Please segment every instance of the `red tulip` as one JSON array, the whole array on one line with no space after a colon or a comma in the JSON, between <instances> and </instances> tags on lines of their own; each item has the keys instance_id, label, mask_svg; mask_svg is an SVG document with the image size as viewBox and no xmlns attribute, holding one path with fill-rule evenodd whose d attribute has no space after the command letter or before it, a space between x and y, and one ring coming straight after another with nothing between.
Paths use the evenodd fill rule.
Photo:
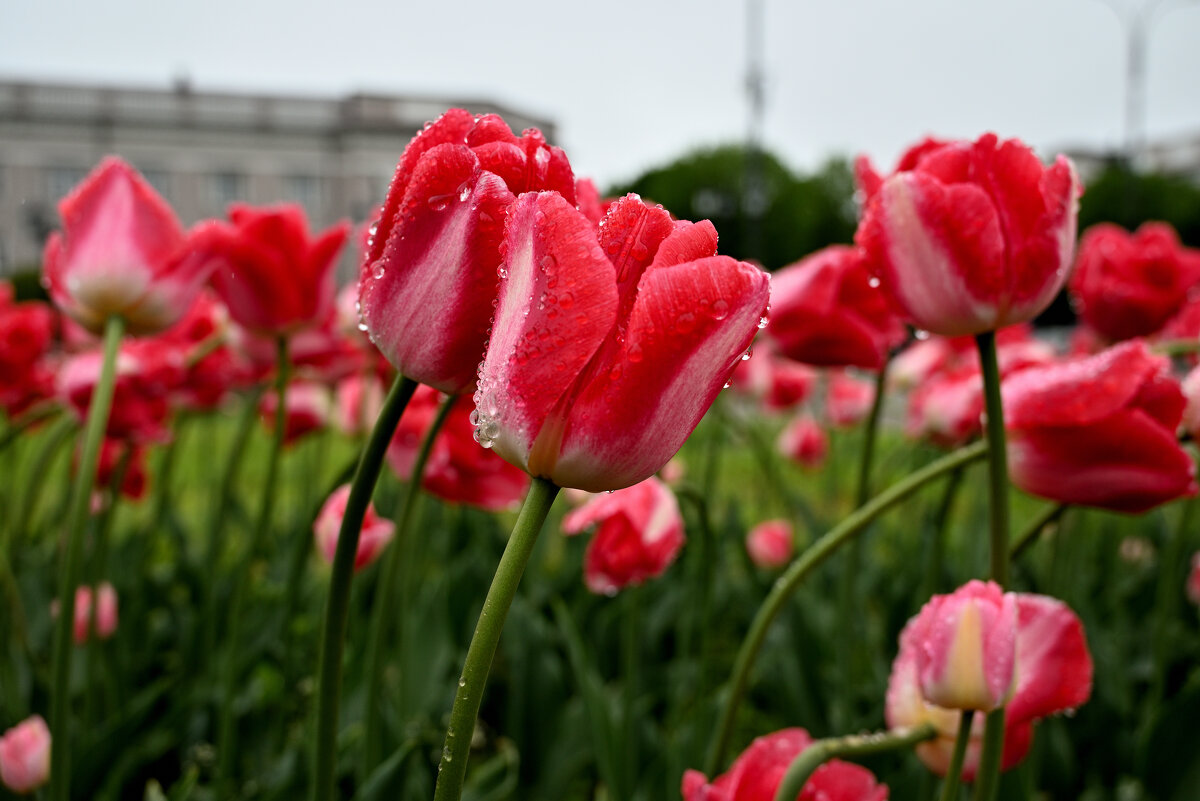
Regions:
<instances>
[{"instance_id":1,"label":"red tulip","mask_svg":"<svg viewBox=\"0 0 1200 801\"><path fill-rule=\"evenodd\" d=\"M144 445L134 442L125 442L105 437L102 443L95 482L97 487L109 487L121 462L125 460L124 473L119 490L121 496L134 501L140 500L145 496L148 485L148 473L146 465L146 449Z\"/></svg>"},{"instance_id":2,"label":"red tulip","mask_svg":"<svg viewBox=\"0 0 1200 801\"><path fill-rule=\"evenodd\" d=\"M766 569L776 569L789 563L794 550L794 541L791 523L782 519L774 519L760 523L748 531L745 543L749 557L756 566Z\"/></svg>"},{"instance_id":3,"label":"red tulip","mask_svg":"<svg viewBox=\"0 0 1200 801\"><path fill-rule=\"evenodd\" d=\"M340 531L351 489L348 483L337 488L324 503L314 523L313 529L318 553L331 565L334 560ZM355 557L354 568L357 572L376 559L390 542L394 534L395 524L390 520L378 517L373 504L368 504L362 523Z\"/></svg>"},{"instance_id":4,"label":"red tulip","mask_svg":"<svg viewBox=\"0 0 1200 801\"><path fill-rule=\"evenodd\" d=\"M683 521L673 492L659 479L651 477L633 486L596 496L568 514L563 521L563 532L576 535L594 524L598 528L587 548L584 567L585 581L591 592L613 595L624 587L640 584L663 573L674 561L685 541Z\"/></svg>"},{"instance_id":5,"label":"red tulip","mask_svg":"<svg viewBox=\"0 0 1200 801\"><path fill-rule=\"evenodd\" d=\"M1194 367L1183 379L1180 386L1185 398L1186 405L1181 420L1181 427L1195 439L1200 439L1200 367Z\"/></svg>"},{"instance_id":6,"label":"red tulip","mask_svg":"<svg viewBox=\"0 0 1200 801\"><path fill-rule=\"evenodd\" d=\"M333 413L333 422L339 431L348 436L357 436L369 433L382 408L385 395L385 388L379 378L373 373L355 373L344 378L338 382L335 391L335 403Z\"/></svg>"},{"instance_id":7,"label":"red tulip","mask_svg":"<svg viewBox=\"0 0 1200 801\"><path fill-rule=\"evenodd\" d=\"M906 336L905 327L890 309L887 299L870 276L862 251L852 247L834 244L774 273L771 285L771 314L767 330L784 355L797 361L820 366L855 366L876 371L884 364L890 350L903 342Z\"/></svg>"},{"instance_id":8,"label":"red tulip","mask_svg":"<svg viewBox=\"0 0 1200 801\"><path fill-rule=\"evenodd\" d=\"M1062 502L1136 513L1197 491L1194 462L1177 442L1176 434L1186 403L1177 381L1170 375L1168 359L1153 355L1141 340L1133 340L1086 359L1023 370L1003 381L1010 473L1013 483L1024 491Z\"/></svg>"},{"instance_id":9,"label":"red tulip","mask_svg":"<svg viewBox=\"0 0 1200 801\"><path fill-rule=\"evenodd\" d=\"M119 158L110 156L104 159L89 176L58 204L65 231L52 234L45 244L43 271L52 300L67 314L93 333L101 332L108 317L122 316L130 334L152 334L166 329L183 316L213 269L203 258L198 258L173 211L137 171Z\"/></svg>"},{"instance_id":10,"label":"red tulip","mask_svg":"<svg viewBox=\"0 0 1200 801\"><path fill-rule=\"evenodd\" d=\"M1015 683L1007 707L1002 767L1006 770L1021 762L1032 742L1033 724L1043 717L1077 708L1090 698L1093 668L1082 625L1073 612L1062 602L1040 595L1009 593L1016 610ZM885 715L890 728L905 728L931 722L938 730L938 738L918 745L915 752L929 769L942 776L948 772L961 712L932 704L922 693L922 651L927 647L927 621L922 614L910 620L900 635L899 652L893 665L886 698ZM975 715L961 778L971 782L978 767L985 716ZM981 665L985 672L1008 675L994 665Z\"/></svg>"},{"instance_id":11,"label":"red tulip","mask_svg":"<svg viewBox=\"0 0 1200 801\"><path fill-rule=\"evenodd\" d=\"M1166 223L1145 223L1132 235L1116 225L1103 223L1091 228L1083 234L1074 273L1069 284L1078 313L1085 323L1110 341L1116 341L1154 334L1183 306L1189 291L1200 278L1200 252L1181 246L1175 231Z\"/></svg>"},{"instance_id":12,"label":"red tulip","mask_svg":"<svg viewBox=\"0 0 1200 801\"><path fill-rule=\"evenodd\" d=\"M474 387L478 363L485 349L497 290L497 272L506 211L517 194L546 189L560 193L568 204L574 204L575 180L562 150L548 146L540 132L531 128L518 138L496 114L476 117L460 109L451 109L412 139L402 155L364 262L360 282L361 317L373 342L405 376L453 395Z\"/></svg>"},{"instance_id":13,"label":"red tulip","mask_svg":"<svg viewBox=\"0 0 1200 801\"><path fill-rule=\"evenodd\" d=\"M228 213L230 222L210 221L199 228L195 241L196 250L214 266L212 284L238 324L262 336L286 336L326 321L334 312L334 271L338 254L346 240L350 227L348 222L340 222L314 237L310 235L304 209L295 203L261 208L238 203L231 206Z\"/></svg>"},{"instance_id":14,"label":"red tulip","mask_svg":"<svg viewBox=\"0 0 1200 801\"><path fill-rule=\"evenodd\" d=\"M811 736L802 728L790 728L757 738L735 761L728 771L709 784L704 775L694 770L685 771L681 789L683 801L772 801L792 761L813 743ZM889 793L886 785L878 784L869 770L860 766L834 759L820 766L806 782L796 801L886 801Z\"/></svg>"},{"instance_id":15,"label":"red tulip","mask_svg":"<svg viewBox=\"0 0 1200 801\"><path fill-rule=\"evenodd\" d=\"M927 143L913 153L909 164L882 182L866 203L855 241L866 251L870 267L895 305L920 328L948 336L982 333L1032 319L1050 303L1065 281L1074 251L1079 183L1068 160L1060 155L1053 166L1045 168L1028 147L1017 140L1000 141L994 134L986 134L975 142Z\"/></svg>"},{"instance_id":16,"label":"red tulip","mask_svg":"<svg viewBox=\"0 0 1200 801\"><path fill-rule=\"evenodd\" d=\"M56 315L50 306L39 302L13 302L11 286L0 281L0 337L0 407L11 417L19 414L34 403L53 394L53 369L47 360L52 348Z\"/></svg>"},{"instance_id":17,"label":"red tulip","mask_svg":"<svg viewBox=\"0 0 1200 801\"><path fill-rule=\"evenodd\" d=\"M755 346L753 356L743 359L736 367L731 380L731 388L740 393L749 394L760 399L767 410L787 410L801 404L811 395L818 377L817 369L778 355L773 342L768 337Z\"/></svg>"},{"instance_id":18,"label":"red tulip","mask_svg":"<svg viewBox=\"0 0 1200 801\"><path fill-rule=\"evenodd\" d=\"M330 421L333 415L333 400L328 388L315 382L304 380L296 380L289 383L285 395L285 408L284 443L290 446L306 435L325 427ZM260 402L260 415L264 424L273 431L278 405L276 393L272 391L265 394Z\"/></svg>"},{"instance_id":19,"label":"red tulip","mask_svg":"<svg viewBox=\"0 0 1200 801\"><path fill-rule=\"evenodd\" d=\"M431 449L425 468L422 485L427 492L449 503L462 503L491 511L510 509L524 497L529 485L529 476L475 441L469 400L464 397L457 399ZM387 453L389 463L398 476L405 480L410 477L418 450L442 402L439 392L423 384L416 392L402 416Z\"/></svg>"},{"instance_id":20,"label":"red tulip","mask_svg":"<svg viewBox=\"0 0 1200 801\"><path fill-rule=\"evenodd\" d=\"M724 386L767 310L768 276L755 266L715 254L717 234L710 223L675 222L662 208L649 207L632 195L614 203L598 229L558 194L526 193L511 206L506 229L504 275L492 336L481 371L476 399L481 442L537 477L547 478L559 485L597 491L630 486L653 474L677 451Z\"/></svg>"},{"instance_id":21,"label":"red tulip","mask_svg":"<svg viewBox=\"0 0 1200 801\"><path fill-rule=\"evenodd\" d=\"M823 464L829 448L828 438L824 430L811 415L803 414L794 418L782 431L777 441L777 447L780 453L803 467L811 469L819 467Z\"/></svg>"},{"instance_id":22,"label":"red tulip","mask_svg":"<svg viewBox=\"0 0 1200 801\"><path fill-rule=\"evenodd\" d=\"M30 794L48 782L50 770L51 735L43 717L35 715L6 731L0 739L0 781L11 791L18 794Z\"/></svg>"}]
</instances>

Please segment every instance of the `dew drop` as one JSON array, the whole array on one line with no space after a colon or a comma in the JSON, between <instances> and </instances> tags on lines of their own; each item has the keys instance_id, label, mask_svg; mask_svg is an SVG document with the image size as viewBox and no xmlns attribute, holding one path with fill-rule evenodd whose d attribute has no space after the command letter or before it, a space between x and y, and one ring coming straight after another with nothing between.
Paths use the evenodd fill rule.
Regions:
<instances>
[{"instance_id":1,"label":"dew drop","mask_svg":"<svg viewBox=\"0 0 1200 801\"><path fill-rule=\"evenodd\" d=\"M719 320L727 319L729 309L729 305L726 300L719 298L712 304L711 313L714 319Z\"/></svg>"},{"instance_id":2,"label":"dew drop","mask_svg":"<svg viewBox=\"0 0 1200 801\"><path fill-rule=\"evenodd\" d=\"M434 211L441 211L447 208L451 199L451 195L444 194L442 195L432 195L427 201L427 205Z\"/></svg>"},{"instance_id":3,"label":"dew drop","mask_svg":"<svg viewBox=\"0 0 1200 801\"><path fill-rule=\"evenodd\" d=\"M757 325L757 329L763 329L767 326L768 320L766 316L762 316Z\"/></svg>"},{"instance_id":4,"label":"dew drop","mask_svg":"<svg viewBox=\"0 0 1200 801\"><path fill-rule=\"evenodd\" d=\"M872 276L868 282L869 286L873 288L878 288L880 285L880 278Z\"/></svg>"},{"instance_id":5,"label":"dew drop","mask_svg":"<svg viewBox=\"0 0 1200 801\"><path fill-rule=\"evenodd\" d=\"M563 309L570 308L573 304L574 298L572 293L568 292L565 292L558 296L558 303Z\"/></svg>"}]
</instances>

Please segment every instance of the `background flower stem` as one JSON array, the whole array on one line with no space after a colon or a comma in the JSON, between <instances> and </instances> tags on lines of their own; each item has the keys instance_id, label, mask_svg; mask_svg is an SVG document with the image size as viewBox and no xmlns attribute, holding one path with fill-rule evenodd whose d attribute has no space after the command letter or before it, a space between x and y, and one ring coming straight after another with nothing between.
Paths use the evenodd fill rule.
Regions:
<instances>
[{"instance_id":1,"label":"background flower stem","mask_svg":"<svg viewBox=\"0 0 1200 801\"><path fill-rule=\"evenodd\" d=\"M339 697L341 682L342 660L354 563L363 520L370 502L388 446L405 408L418 386L417 382L401 375L397 377L386 399L358 463L338 536L322 630L318 672L317 721L314 743L313 798L317 801L333 798Z\"/></svg>"},{"instance_id":2,"label":"background flower stem","mask_svg":"<svg viewBox=\"0 0 1200 801\"><path fill-rule=\"evenodd\" d=\"M423 440L415 458L393 540L387 548L377 584L376 597L373 602L366 647L365 678L367 685L366 703L364 708L365 732L361 778L365 781L383 760L382 733L383 716L381 698L384 671L383 656L386 650L383 646L389 635L388 623L402 616L395 615L397 594L400 590L401 565L409 532L421 492L421 484L425 466L433 444L457 398L452 396L444 401Z\"/></svg>"},{"instance_id":3,"label":"background flower stem","mask_svg":"<svg viewBox=\"0 0 1200 801\"><path fill-rule=\"evenodd\" d=\"M69 506L66 547L62 556L58 594L59 612L54 640L50 729L52 737L49 801L68 801L70 786L70 768L69 683L75 608L74 599L79 580L89 505L99 460L100 448L106 428L115 388L115 367L124 324L119 316L110 316L105 325L102 367L91 399L78 468Z\"/></svg>"}]
</instances>

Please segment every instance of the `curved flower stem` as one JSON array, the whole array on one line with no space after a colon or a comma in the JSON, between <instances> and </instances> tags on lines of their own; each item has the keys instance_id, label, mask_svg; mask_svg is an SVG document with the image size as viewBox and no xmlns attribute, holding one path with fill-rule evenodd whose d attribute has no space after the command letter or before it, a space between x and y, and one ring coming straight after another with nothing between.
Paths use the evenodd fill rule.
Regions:
<instances>
[{"instance_id":1,"label":"curved flower stem","mask_svg":"<svg viewBox=\"0 0 1200 801\"><path fill-rule=\"evenodd\" d=\"M1010 559L1015 559L1034 543L1045 528L1059 520L1069 507L1069 504L1060 503L1049 505L1030 521L1022 532L1013 539L1010 548Z\"/></svg>"},{"instance_id":2,"label":"curved flower stem","mask_svg":"<svg viewBox=\"0 0 1200 801\"><path fill-rule=\"evenodd\" d=\"M913 728L867 734L863 734L817 740L807 747L792 761L779 785L773 801L794 801L800 794L806 782L821 765L832 758L867 756L892 750L912 747L937 736L937 728L932 724L926 723Z\"/></svg>"},{"instance_id":3,"label":"curved flower stem","mask_svg":"<svg viewBox=\"0 0 1200 801\"><path fill-rule=\"evenodd\" d=\"M397 604L401 572L409 530L421 493L420 489L426 463L434 442L457 399L453 395L444 401L426 433L413 463L407 489L393 539L386 551L377 586L376 597L373 602L367 642L365 662L367 689L365 710L365 734L361 777L365 781L382 761L382 708L383 660L388 621L403 617L394 614Z\"/></svg>"},{"instance_id":4,"label":"curved flower stem","mask_svg":"<svg viewBox=\"0 0 1200 801\"><path fill-rule=\"evenodd\" d=\"M460 801L462 794L470 746L487 679L508 611L541 529L560 488L546 479L534 478L523 507L507 544L488 592L468 650L452 709L439 768L434 801Z\"/></svg>"},{"instance_id":5,"label":"curved flower stem","mask_svg":"<svg viewBox=\"0 0 1200 801\"><path fill-rule=\"evenodd\" d=\"M286 429L286 394L290 368L287 338L281 336L277 338L276 371L276 409L273 437L268 457L267 470L259 513L248 547L234 573L225 634L226 648L217 744L218 754L218 785L225 789L233 778L235 758L236 718L234 707L234 698L237 688L239 653L238 640L243 615L242 611L253 562L263 545L270 527L277 493L279 465Z\"/></svg>"},{"instance_id":6,"label":"curved flower stem","mask_svg":"<svg viewBox=\"0 0 1200 801\"><path fill-rule=\"evenodd\" d=\"M925 575L922 585L920 597L927 598L938 592L940 585L943 568L947 527L955 501L962 484L963 471L961 468L951 472L946 481L925 545L927 555Z\"/></svg>"},{"instance_id":7,"label":"curved flower stem","mask_svg":"<svg viewBox=\"0 0 1200 801\"><path fill-rule=\"evenodd\" d=\"M963 764L970 738L975 712L972 708L961 711L959 726L950 764L945 777L940 797L941 801L957 801L959 794L959 789Z\"/></svg>"},{"instance_id":8,"label":"curved flower stem","mask_svg":"<svg viewBox=\"0 0 1200 801\"><path fill-rule=\"evenodd\" d=\"M711 776L717 774L731 735L736 711L746 688L750 671L765 638L767 630L786 602L808 574L821 564L843 544L865 529L876 517L939 476L979 459L987 453L987 443L978 442L953 452L929 464L893 485L850 514L798 557L775 583L757 613L740 647L730 679L728 695L706 759L704 772Z\"/></svg>"},{"instance_id":9,"label":"curved flower stem","mask_svg":"<svg viewBox=\"0 0 1200 801\"><path fill-rule=\"evenodd\" d=\"M52 733L49 801L68 801L70 772L69 680L75 605L74 598L79 581L83 552L83 544L90 500L99 461L100 447L107 424L115 387L115 370L119 346L124 327L123 319L114 315L107 320L104 333L103 358L100 375L91 398L80 460L68 510L67 539L60 570L58 599L60 611L54 638L50 729Z\"/></svg>"},{"instance_id":10,"label":"curved flower stem","mask_svg":"<svg viewBox=\"0 0 1200 801\"><path fill-rule=\"evenodd\" d=\"M990 578L1003 589L1007 586L1009 578L1009 485L1000 375L998 365L995 332L988 331L975 336L983 374L985 402L985 426L988 451L990 506ZM1004 740L1005 711L1002 707L988 713L974 797L978 801L992 801L997 786Z\"/></svg>"},{"instance_id":11,"label":"curved flower stem","mask_svg":"<svg viewBox=\"0 0 1200 801\"><path fill-rule=\"evenodd\" d=\"M838 589L837 623L845 635L836 638L835 649L843 691L837 694L832 710L834 730L845 730L849 726L854 700L845 688L857 686L857 671L854 663L852 646L860 637L860 616L855 608L855 587L861 570L862 554L861 540L856 539L842 558L842 569ZM875 380L873 401L864 429L854 498L855 508L860 508L870 497L871 478L885 392L890 355L880 367Z\"/></svg>"},{"instance_id":12,"label":"curved flower stem","mask_svg":"<svg viewBox=\"0 0 1200 801\"><path fill-rule=\"evenodd\" d=\"M313 798L319 801L333 798L339 697L342 668L342 657L349 607L349 600L353 568L363 521L372 496L387 449L400 419L418 385L414 380L398 375L389 392L361 456L354 476L338 536L322 630L318 674L317 720L314 747Z\"/></svg>"}]
</instances>

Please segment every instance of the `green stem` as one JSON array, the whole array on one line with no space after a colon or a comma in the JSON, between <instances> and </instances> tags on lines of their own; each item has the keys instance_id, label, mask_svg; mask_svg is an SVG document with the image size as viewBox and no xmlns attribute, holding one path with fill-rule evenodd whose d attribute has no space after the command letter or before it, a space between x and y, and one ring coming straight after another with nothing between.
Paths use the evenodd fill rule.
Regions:
<instances>
[{"instance_id":1,"label":"green stem","mask_svg":"<svg viewBox=\"0 0 1200 801\"><path fill-rule=\"evenodd\" d=\"M786 602L808 574L821 564L843 544L863 530L880 514L898 503L935 478L982 457L987 453L986 443L978 442L955 451L911 474L890 487L850 514L798 557L775 583L757 613L740 647L730 679L728 694L705 764L705 771L709 776L717 773L730 738L737 708L745 691L751 669L771 624Z\"/></svg>"},{"instance_id":2,"label":"green stem","mask_svg":"<svg viewBox=\"0 0 1200 801\"><path fill-rule=\"evenodd\" d=\"M362 776L364 781L383 760L382 730L383 716L381 698L383 685L385 642L388 638L387 623L403 617L395 614L402 566L408 534L421 493L420 489L426 463L434 442L457 399L451 396L443 402L435 418L426 433L415 458L393 540L386 550L371 614L365 662L367 689L365 710L365 735L363 751Z\"/></svg>"},{"instance_id":3,"label":"green stem","mask_svg":"<svg viewBox=\"0 0 1200 801\"><path fill-rule=\"evenodd\" d=\"M854 659L853 645L861 639L861 615L856 607L856 583L861 572L862 552L862 539L856 539L842 558L842 568L838 588L837 620L843 635L836 638L835 649L841 683L841 691L836 693L832 709L834 730L847 730L856 704L852 688L860 686L859 675ZM889 357L881 366L876 376L872 406L864 427L855 492L855 508L860 508L870 497L871 478L879 426L885 397Z\"/></svg>"},{"instance_id":4,"label":"green stem","mask_svg":"<svg viewBox=\"0 0 1200 801\"><path fill-rule=\"evenodd\" d=\"M792 761L778 787L774 797L774 801L794 801L800 794L809 778L825 762L834 758L868 756L888 751L908 748L937 737L937 728L932 724L927 723L912 728L876 733L855 735L817 740L806 748Z\"/></svg>"},{"instance_id":5,"label":"green stem","mask_svg":"<svg viewBox=\"0 0 1200 801\"><path fill-rule=\"evenodd\" d=\"M454 701L439 768L434 801L459 801L462 794L471 742L487 679L507 614L538 536L560 487L543 478L535 478L501 559L485 600L466 658Z\"/></svg>"},{"instance_id":6,"label":"green stem","mask_svg":"<svg viewBox=\"0 0 1200 801\"><path fill-rule=\"evenodd\" d=\"M277 339L276 378L276 410L272 443L268 455L267 471L259 513L248 547L235 571L226 626L226 649L217 744L218 762L218 786L227 789L233 778L235 761L236 719L234 700L238 685L238 665L241 651L238 643L245 599L253 562L263 545L270 527L277 493L278 474L286 427L286 395L289 373L288 339L280 335Z\"/></svg>"},{"instance_id":7,"label":"green stem","mask_svg":"<svg viewBox=\"0 0 1200 801\"><path fill-rule=\"evenodd\" d=\"M927 598L938 592L940 588L944 562L946 531L955 500L962 485L963 471L959 469L949 473L942 495L930 528L926 544L927 559L925 577L920 597Z\"/></svg>"},{"instance_id":8,"label":"green stem","mask_svg":"<svg viewBox=\"0 0 1200 801\"><path fill-rule=\"evenodd\" d=\"M985 402L985 427L988 450L990 509L990 578L1003 589L1007 586L1009 579L1009 485L1000 374L998 366L995 333L990 331L975 335L983 374ZM997 788L1004 740L1005 711L1002 707L987 714L975 796L976 801L991 801Z\"/></svg>"},{"instance_id":9,"label":"green stem","mask_svg":"<svg viewBox=\"0 0 1200 801\"><path fill-rule=\"evenodd\" d=\"M1182 594L1179 588L1185 583L1187 567L1185 543L1190 532L1194 529L1200 498L1191 498L1183 502L1178 523L1174 531L1167 531L1167 540L1162 549L1153 626L1153 659L1152 676L1143 713L1144 724L1148 727L1160 705L1165 693L1167 668L1173 639L1168 633L1170 622L1175 619Z\"/></svg>"},{"instance_id":10,"label":"green stem","mask_svg":"<svg viewBox=\"0 0 1200 801\"><path fill-rule=\"evenodd\" d=\"M419 383L398 375L389 393L358 463L338 536L322 630L318 674L318 698L316 732L314 746L313 799L320 801L333 799L339 697L342 671L342 658L348 614L353 568L363 521L374 491L386 452L401 417Z\"/></svg>"},{"instance_id":11,"label":"green stem","mask_svg":"<svg viewBox=\"0 0 1200 801\"><path fill-rule=\"evenodd\" d=\"M1045 508L1029 522L1023 531L1015 537L1010 547L1010 559L1014 560L1036 541L1045 528L1059 520L1070 505L1063 503L1049 505Z\"/></svg>"},{"instance_id":12,"label":"green stem","mask_svg":"<svg viewBox=\"0 0 1200 801\"><path fill-rule=\"evenodd\" d=\"M66 548L62 559L59 581L59 613L54 641L50 729L53 734L51 749L50 801L68 801L70 785L70 768L69 683L75 608L74 599L78 584L83 554L83 543L91 495L98 466L100 447L107 424L115 387L115 367L124 324L119 316L108 317L104 330L103 358L100 375L92 395L85 431L82 451L69 507Z\"/></svg>"},{"instance_id":13,"label":"green stem","mask_svg":"<svg viewBox=\"0 0 1200 801\"><path fill-rule=\"evenodd\" d=\"M959 725L951 761L942 788L941 801L957 801L958 797L963 763L970 739L975 710L967 709L961 712Z\"/></svg>"},{"instance_id":14,"label":"green stem","mask_svg":"<svg viewBox=\"0 0 1200 801\"><path fill-rule=\"evenodd\" d=\"M622 778L625 788L623 798L634 799L638 776L637 761L638 755L635 712L638 692L638 667L640 659L638 640L640 616L639 611L640 587L633 586L625 589L621 650L623 679L623 691L622 740L624 748Z\"/></svg>"}]
</instances>

